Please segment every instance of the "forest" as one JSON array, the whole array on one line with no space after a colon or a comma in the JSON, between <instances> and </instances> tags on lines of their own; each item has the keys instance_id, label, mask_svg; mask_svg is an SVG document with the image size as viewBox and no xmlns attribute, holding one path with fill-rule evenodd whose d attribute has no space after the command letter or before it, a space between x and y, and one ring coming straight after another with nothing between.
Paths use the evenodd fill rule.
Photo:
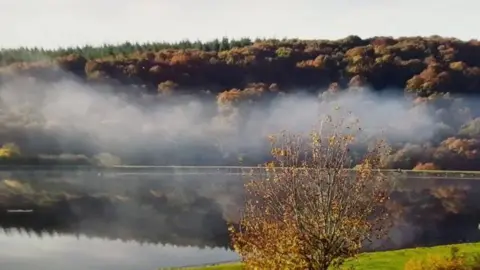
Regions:
<instances>
[{"instance_id":1,"label":"forest","mask_svg":"<svg viewBox=\"0 0 480 270\"><path fill-rule=\"evenodd\" d=\"M116 164L171 165L256 165L269 159L268 146L256 142L267 135L258 131L260 126L250 124L262 108L278 106L271 101L301 93L303 97L296 100L296 110L301 112L301 103L310 100L329 102L347 96L362 95L362 90L370 93L364 97L370 102L355 105L362 110L371 110L386 118L378 123L388 123L388 115L398 115L397 110L404 110L401 121L428 118L428 125L411 124L408 134L392 140L393 151L388 159L388 168L427 170L477 170L480 165L480 109L477 91L480 91L480 40L465 41L437 36L425 37L375 37L363 39L354 35L340 40L250 39L230 40L226 38L209 42L184 41L173 44L163 43L106 45L99 47L91 46L53 50L34 48L5 49L0 52L0 143L5 144L0 150L1 162L10 164L50 162L57 158L71 162L87 163L102 160ZM82 113L76 111L75 118L59 120L59 115L72 115L72 108L85 96L77 96L73 89L87 89L90 101L109 94L104 103L96 102L99 113L85 112L89 117L78 118ZM198 117L209 126L198 124L199 118L180 121L173 116L155 108L174 108ZM384 105L381 96L385 93L394 97L388 99L402 104L400 109L392 106L375 111L375 107ZM186 109L193 99L203 105L200 111ZM63 98L72 102L59 108L59 103L48 103ZM108 115L120 124L100 124ZM123 110L128 104L135 104L135 110ZM112 96L126 101L113 104ZM160 136L175 129L168 139ZM181 123L185 126L196 124L196 126L177 128ZM278 114L278 120L289 114ZM260 118L266 125L269 118ZM216 123L213 132L212 121Z\"/></svg>"}]
</instances>

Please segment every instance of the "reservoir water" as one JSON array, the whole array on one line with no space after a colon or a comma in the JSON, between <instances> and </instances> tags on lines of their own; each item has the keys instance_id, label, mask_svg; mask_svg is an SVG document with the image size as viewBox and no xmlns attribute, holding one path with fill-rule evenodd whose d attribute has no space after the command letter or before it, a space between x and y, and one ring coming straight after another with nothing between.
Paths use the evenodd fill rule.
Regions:
<instances>
[{"instance_id":1,"label":"reservoir water","mask_svg":"<svg viewBox=\"0 0 480 270\"><path fill-rule=\"evenodd\" d=\"M202 176L187 174L125 173L107 173L94 171L20 170L10 171L2 170L0 174L0 227L0 261L2 270L25 270L29 269L62 270L106 269L104 270L158 269L162 267L180 267L238 260L236 253L229 249L226 216L232 193L227 193L226 175ZM233 181L234 185L241 188L241 182Z\"/></svg>"},{"instance_id":2,"label":"reservoir water","mask_svg":"<svg viewBox=\"0 0 480 270\"><path fill-rule=\"evenodd\" d=\"M115 270L122 269L128 270L135 269L157 269L161 267L177 267L213 263L221 261L230 261L238 259L236 254L224 248L202 248L194 246L180 246L156 244L141 244L133 241L125 242L118 240L108 240L95 237L89 238L79 235L64 234L40 235L14 230L12 232L0 232L0 246L5 247L0 250L1 269L8 270L25 270L29 269L44 270L59 270L70 269L74 270L97 269Z\"/></svg>"},{"instance_id":3,"label":"reservoir water","mask_svg":"<svg viewBox=\"0 0 480 270\"><path fill-rule=\"evenodd\" d=\"M242 176L238 173L211 169L200 171L190 170L152 170L148 168L113 170L77 169L0 169L0 270L22 270L33 269L42 270L79 269L132 270L189 266L239 260L237 255L230 248L227 223L238 221L244 197ZM480 181L476 179L438 178L413 178L402 179L403 183L391 196L400 206L405 216L395 229L389 249L480 241L480 232L477 227L480 214Z\"/></svg>"}]
</instances>

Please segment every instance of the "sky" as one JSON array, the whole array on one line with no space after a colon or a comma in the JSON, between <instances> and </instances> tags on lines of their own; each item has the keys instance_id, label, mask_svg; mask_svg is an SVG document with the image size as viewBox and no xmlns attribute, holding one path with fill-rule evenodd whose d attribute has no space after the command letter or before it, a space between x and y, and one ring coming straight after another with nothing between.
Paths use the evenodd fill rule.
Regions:
<instances>
[{"instance_id":1,"label":"sky","mask_svg":"<svg viewBox=\"0 0 480 270\"><path fill-rule=\"evenodd\" d=\"M223 37L236 38L247 37L254 38L258 37L322 39L337 39L352 35L357 35L363 38L374 36L424 36L437 35L460 38L464 40L479 39L480 33L475 26L480 5L478 0L405 0L399 1L387 0L210 0L0 0L0 48L31 47L40 47L49 48L88 45L114 44L126 42L177 41L187 39L204 41Z\"/></svg>"}]
</instances>

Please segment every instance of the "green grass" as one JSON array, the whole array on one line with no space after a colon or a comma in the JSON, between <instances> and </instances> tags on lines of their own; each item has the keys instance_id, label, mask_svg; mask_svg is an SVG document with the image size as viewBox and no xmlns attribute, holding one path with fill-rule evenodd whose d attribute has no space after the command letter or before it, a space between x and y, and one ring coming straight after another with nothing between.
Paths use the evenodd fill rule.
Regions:
<instances>
[{"instance_id":1,"label":"green grass","mask_svg":"<svg viewBox=\"0 0 480 270\"><path fill-rule=\"evenodd\" d=\"M407 261L413 258L419 258L427 256L429 254L434 254L444 256L449 255L452 247L456 247L460 248L460 252L471 255L480 253L480 243L474 243L470 244L464 244L439 246L428 248L420 248L391 251L370 253L366 253L362 254L355 260L347 263L346 266L353 265L357 270L376 269L395 270L402 269Z\"/></svg>"},{"instance_id":2,"label":"green grass","mask_svg":"<svg viewBox=\"0 0 480 270\"><path fill-rule=\"evenodd\" d=\"M197 267L188 268L184 268L182 269L189 270L204 270L202 269L211 270L232 270L243 269L242 265L239 263L227 263L229 264L224 264L207 266Z\"/></svg>"},{"instance_id":3,"label":"green grass","mask_svg":"<svg viewBox=\"0 0 480 270\"><path fill-rule=\"evenodd\" d=\"M428 248L423 248L407 249L392 251L365 253L360 255L357 259L350 261L345 264L345 267L353 266L357 270L369 270L373 269L392 270L399 270L403 269L406 262L413 258L419 258L427 256L429 254L433 254L445 256L450 254L451 247L459 247L461 253L473 255L474 254L480 254L480 243L473 243L471 244L464 244L439 246ZM241 263L229 263L231 264L226 264L207 266L192 268L184 268L191 270L234 270L243 269Z\"/></svg>"}]
</instances>

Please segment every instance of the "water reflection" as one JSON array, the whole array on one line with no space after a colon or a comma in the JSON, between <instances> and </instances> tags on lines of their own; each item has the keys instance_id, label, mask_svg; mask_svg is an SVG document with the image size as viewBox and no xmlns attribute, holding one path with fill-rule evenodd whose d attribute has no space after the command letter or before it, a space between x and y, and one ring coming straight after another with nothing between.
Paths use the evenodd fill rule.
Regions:
<instances>
[{"instance_id":1,"label":"water reflection","mask_svg":"<svg viewBox=\"0 0 480 270\"><path fill-rule=\"evenodd\" d=\"M183 266L234 260L238 259L237 255L229 249L229 240L225 213L229 198L220 195L227 194L225 181L216 181L214 177L203 183L192 175L187 177L148 175L121 175L105 177L97 173L85 172L59 172L51 171L39 173L17 171L15 172L2 172L3 176L0 185L0 226L5 229L0 235L0 245L11 248L0 250L1 269L90 269L157 269L161 267ZM8 212L12 209L31 209L31 212ZM225 178L216 175L217 180Z\"/></svg>"},{"instance_id":2,"label":"water reflection","mask_svg":"<svg viewBox=\"0 0 480 270\"><path fill-rule=\"evenodd\" d=\"M204 175L192 173L165 174L147 171L123 173L88 171L64 171L48 170L10 171L0 170L0 224L6 231L0 234L0 245L7 248L0 251L1 269L61 269L157 269L163 267L191 265L238 259L229 248L227 221L238 221L238 214L243 201L243 183L240 175L216 173ZM477 228L480 215L480 182L455 179L441 180L433 179L406 179L392 195L402 217L392 233L392 241L388 249L445 244L466 241L480 241L480 232ZM8 209L33 209L30 213L9 213Z\"/></svg>"},{"instance_id":3,"label":"water reflection","mask_svg":"<svg viewBox=\"0 0 480 270\"><path fill-rule=\"evenodd\" d=\"M118 240L108 240L97 238L88 238L82 235L31 233L20 230L7 230L0 234L0 245L7 248L0 249L0 255L1 269L12 270L19 269L56 270L73 269L71 270L100 269L116 270L121 269L157 269L161 267L175 267L189 265L212 263L221 260L237 260L236 254L224 248L207 248L201 249L197 247L166 245L142 244L132 241L126 242Z\"/></svg>"}]
</instances>

